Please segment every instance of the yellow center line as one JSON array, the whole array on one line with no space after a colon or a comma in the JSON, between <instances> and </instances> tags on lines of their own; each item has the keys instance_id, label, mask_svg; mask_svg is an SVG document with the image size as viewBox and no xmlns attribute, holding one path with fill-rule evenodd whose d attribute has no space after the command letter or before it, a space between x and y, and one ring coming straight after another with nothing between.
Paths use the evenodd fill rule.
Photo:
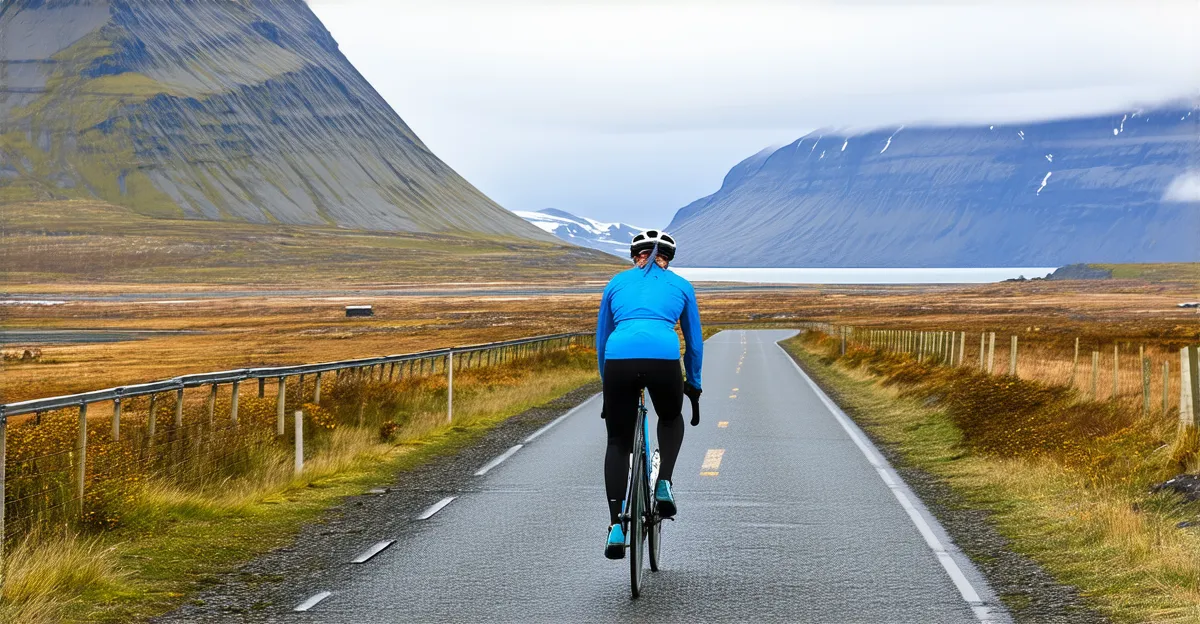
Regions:
<instances>
[{"instance_id":1,"label":"yellow center line","mask_svg":"<svg viewBox=\"0 0 1200 624\"><path fill-rule=\"evenodd\" d=\"M715 476L720 466L724 453L724 449L709 449L706 454L701 467L701 476Z\"/></svg>"},{"instance_id":2,"label":"yellow center line","mask_svg":"<svg viewBox=\"0 0 1200 624\"><path fill-rule=\"evenodd\" d=\"M736 399L737 397L737 395L736 394L732 394L728 397L731 399Z\"/></svg>"},{"instance_id":3,"label":"yellow center line","mask_svg":"<svg viewBox=\"0 0 1200 624\"><path fill-rule=\"evenodd\" d=\"M728 421L721 421L717 423L718 428L727 428L729 423Z\"/></svg>"}]
</instances>

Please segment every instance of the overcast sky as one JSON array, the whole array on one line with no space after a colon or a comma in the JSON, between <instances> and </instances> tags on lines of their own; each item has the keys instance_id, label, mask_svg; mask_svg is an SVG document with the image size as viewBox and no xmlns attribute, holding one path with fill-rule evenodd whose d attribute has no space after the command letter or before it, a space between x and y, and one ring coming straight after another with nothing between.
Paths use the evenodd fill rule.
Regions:
<instances>
[{"instance_id":1,"label":"overcast sky","mask_svg":"<svg viewBox=\"0 0 1200 624\"><path fill-rule=\"evenodd\" d=\"M864 128L919 122L999 122L1104 112L1200 93L1200 1L1003 1L987 2L744 2L621 1L309 0L349 59L437 155L502 205L515 211L554 207L603 220L619 220L647 227L664 227L678 208L717 189L728 168L766 146L786 144L819 127Z\"/></svg>"}]
</instances>

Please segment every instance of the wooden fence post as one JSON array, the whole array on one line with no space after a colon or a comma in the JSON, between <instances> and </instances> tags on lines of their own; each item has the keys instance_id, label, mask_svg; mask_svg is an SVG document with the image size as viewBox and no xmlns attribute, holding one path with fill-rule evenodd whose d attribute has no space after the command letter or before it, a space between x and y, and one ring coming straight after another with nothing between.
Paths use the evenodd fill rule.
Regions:
<instances>
[{"instance_id":1,"label":"wooden fence post","mask_svg":"<svg viewBox=\"0 0 1200 624\"><path fill-rule=\"evenodd\" d=\"M453 374L454 370L453 361L453 352L451 349L447 354L448 389L447 414L447 421L448 423L452 422L453 410Z\"/></svg>"},{"instance_id":2,"label":"wooden fence post","mask_svg":"<svg viewBox=\"0 0 1200 624\"><path fill-rule=\"evenodd\" d=\"M1151 368L1150 360L1143 355L1141 359L1142 367L1142 382L1143 404L1143 415L1147 415L1150 413L1151 403L1150 390Z\"/></svg>"},{"instance_id":3,"label":"wooden fence post","mask_svg":"<svg viewBox=\"0 0 1200 624\"><path fill-rule=\"evenodd\" d=\"M87 403L81 403L79 411L76 452L77 450L76 481L76 494L79 501L79 514L83 514L84 488L86 473L87 437Z\"/></svg>"},{"instance_id":4,"label":"wooden fence post","mask_svg":"<svg viewBox=\"0 0 1200 624\"><path fill-rule=\"evenodd\" d=\"M1113 380L1112 399L1115 400L1119 397L1119 344L1114 344L1113 375Z\"/></svg>"},{"instance_id":5,"label":"wooden fence post","mask_svg":"<svg viewBox=\"0 0 1200 624\"><path fill-rule=\"evenodd\" d=\"M1162 409L1164 415L1169 411L1169 383L1170 379L1169 366L1169 360L1163 362L1162 371L1162 377L1163 381L1162 388Z\"/></svg>"},{"instance_id":6,"label":"wooden fence post","mask_svg":"<svg viewBox=\"0 0 1200 624\"><path fill-rule=\"evenodd\" d=\"M1013 377L1018 377L1018 372L1017 366L1018 362L1018 336L1014 334L1011 337L1010 358L1009 375Z\"/></svg>"},{"instance_id":7,"label":"wooden fence post","mask_svg":"<svg viewBox=\"0 0 1200 624\"><path fill-rule=\"evenodd\" d=\"M7 419L3 407L0 407L0 587L3 587L5 559L4 554L4 548L6 536L5 523L6 475L7 443L6 445Z\"/></svg>"},{"instance_id":8,"label":"wooden fence post","mask_svg":"<svg viewBox=\"0 0 1200 624\"><path fill-rule=\"evenodd\" d=\"M1079 356L1080 338L1076 336L1075 343L1071 377L1069 386L1075 387L1077 372Z\"/></svg>"},{"instance_id":9,"label":"wooden fence post","mask_svg":"<svg viewBox=\"0 0 1200 624\"><path fill-rule=\"evenodd\" d=\"M277 378L277 436L283 436L285 433L285 417L286 395L286 378L282 376Z\"/></svg>"},{"instance_id":10,"label":"wooden fence post","mask_svg":"<svg viewBox=\"0 0 1200 624\"><path fill-rule=\"evenodd\" d=\"M960 332L959 348L958 361L957 363L959 367L963 366L965 361L965 353L966 331Z\"/></svg>"},{"instance_id":11,"label":"wooden fence post","mask_svg":"<svg viewBox=\"0 0 1200 624\"><path fill-rule=\"evenodd\" d=\"M1180 352L1180 375L1181 383L1180 387L1179 418L1180 426L1184 428L1195 426L1195 413L1192 408L1194 391L1192 387L1191 360L1188 347L1184 347Z\"/></svg>"},{"instance_id":12,"label":"wooden fence post","mask_svg":"<svg viewBox=\"0 0 1200 624\"><path fill-rule=\"evenodd\" d=\"M987 374L994 374L995 335L995 332L989 332L988 356L987 365Z\"/></svg>"},{"instance_id":13,"label":"wooden fence post","mask_svg":"<svg viewBox=\"0 0 1200 624\"><path fill-rule=\"evenodd\" d=\"M1098 401L1098 386L1099 364L1099 351L1092 351L1091 384L1091 396L1093 401Z\"/></svg>"},{"instance_id":14,"label":"wooden fence post","mask_svg":"<svg viewBox=\"0 0 1200 624\"><path fill-rule=\"evenodd\" d=\"M986 371L986 362L985 358L986 346L986 333L981 331L979 354L979 369L981 372Z\"/></svg>"},{"instance_id":15,"label":"wooden fence post","mask_svg":"<svg viewBox=\"0 0 1200 624\"><path fill-rule=\"evenodd\" d=\"M1200 360L1200 347L1194 346L1184 348L1185 358L1188 364L1187 384L1189 388L1188 397L1190 400L1189 410L1191 418L1190 422L1194 427L1196 417L1200 415ZM1181 414L1182 412L1182 400L1181 402Z\"/></svg>"}]
</instances>

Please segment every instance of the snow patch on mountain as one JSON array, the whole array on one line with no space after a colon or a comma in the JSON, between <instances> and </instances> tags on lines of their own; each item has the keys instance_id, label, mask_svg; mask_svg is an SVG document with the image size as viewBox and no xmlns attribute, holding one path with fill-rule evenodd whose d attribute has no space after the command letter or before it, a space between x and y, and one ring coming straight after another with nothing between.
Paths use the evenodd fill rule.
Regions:
<instances>
[{"instance_id":1,"label":"snow patch on mountain","mask_svg":"<svg viewBox=\"0 0 1200 624\"><path fill-rule=\"evenodd\" d=\"M630 243L634 235L647 228L616 222L604 222L584 217L580 217L558 209L549 208L539 211L512 211L517 215L543 230L554 235L560 239L576 245L592 248L624 258L628 256Z\"/></svg>"}]
</instances>

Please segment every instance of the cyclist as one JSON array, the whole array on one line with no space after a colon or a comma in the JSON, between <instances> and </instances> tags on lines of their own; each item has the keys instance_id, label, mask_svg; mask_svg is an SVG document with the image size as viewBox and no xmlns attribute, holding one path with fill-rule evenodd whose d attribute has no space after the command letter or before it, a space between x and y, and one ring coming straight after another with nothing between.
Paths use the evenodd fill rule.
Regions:
<instances>
[{"instance_id":1,"label":"cyclist","mask_svg":"<svg viewBox=\"0 0 1200 624\"><path fill-rule=\"evenodd\" d=\"M603 409L608 438L604 474L611 520L604 555L612 560L624 557L624 537L619 518L626 489L634 426L637 421L639 398L643 388L648 391L658 418L657 430L661 461L654 494L662 517L675 516L676 505L671 488L672 475L684 434L682 407L684 394L695 401L701 393L702 333L694 290L690 282L667 269L676 252L675 240L667 233L650 229L634 236L629 250L635 266L614 276L603 292L597 321L596 342L599 368L603 384ZM679 365L679 341L674 327L678 320L685 339L684 367L687 375L686 383Z\"/></svg>"}]
</instances>

